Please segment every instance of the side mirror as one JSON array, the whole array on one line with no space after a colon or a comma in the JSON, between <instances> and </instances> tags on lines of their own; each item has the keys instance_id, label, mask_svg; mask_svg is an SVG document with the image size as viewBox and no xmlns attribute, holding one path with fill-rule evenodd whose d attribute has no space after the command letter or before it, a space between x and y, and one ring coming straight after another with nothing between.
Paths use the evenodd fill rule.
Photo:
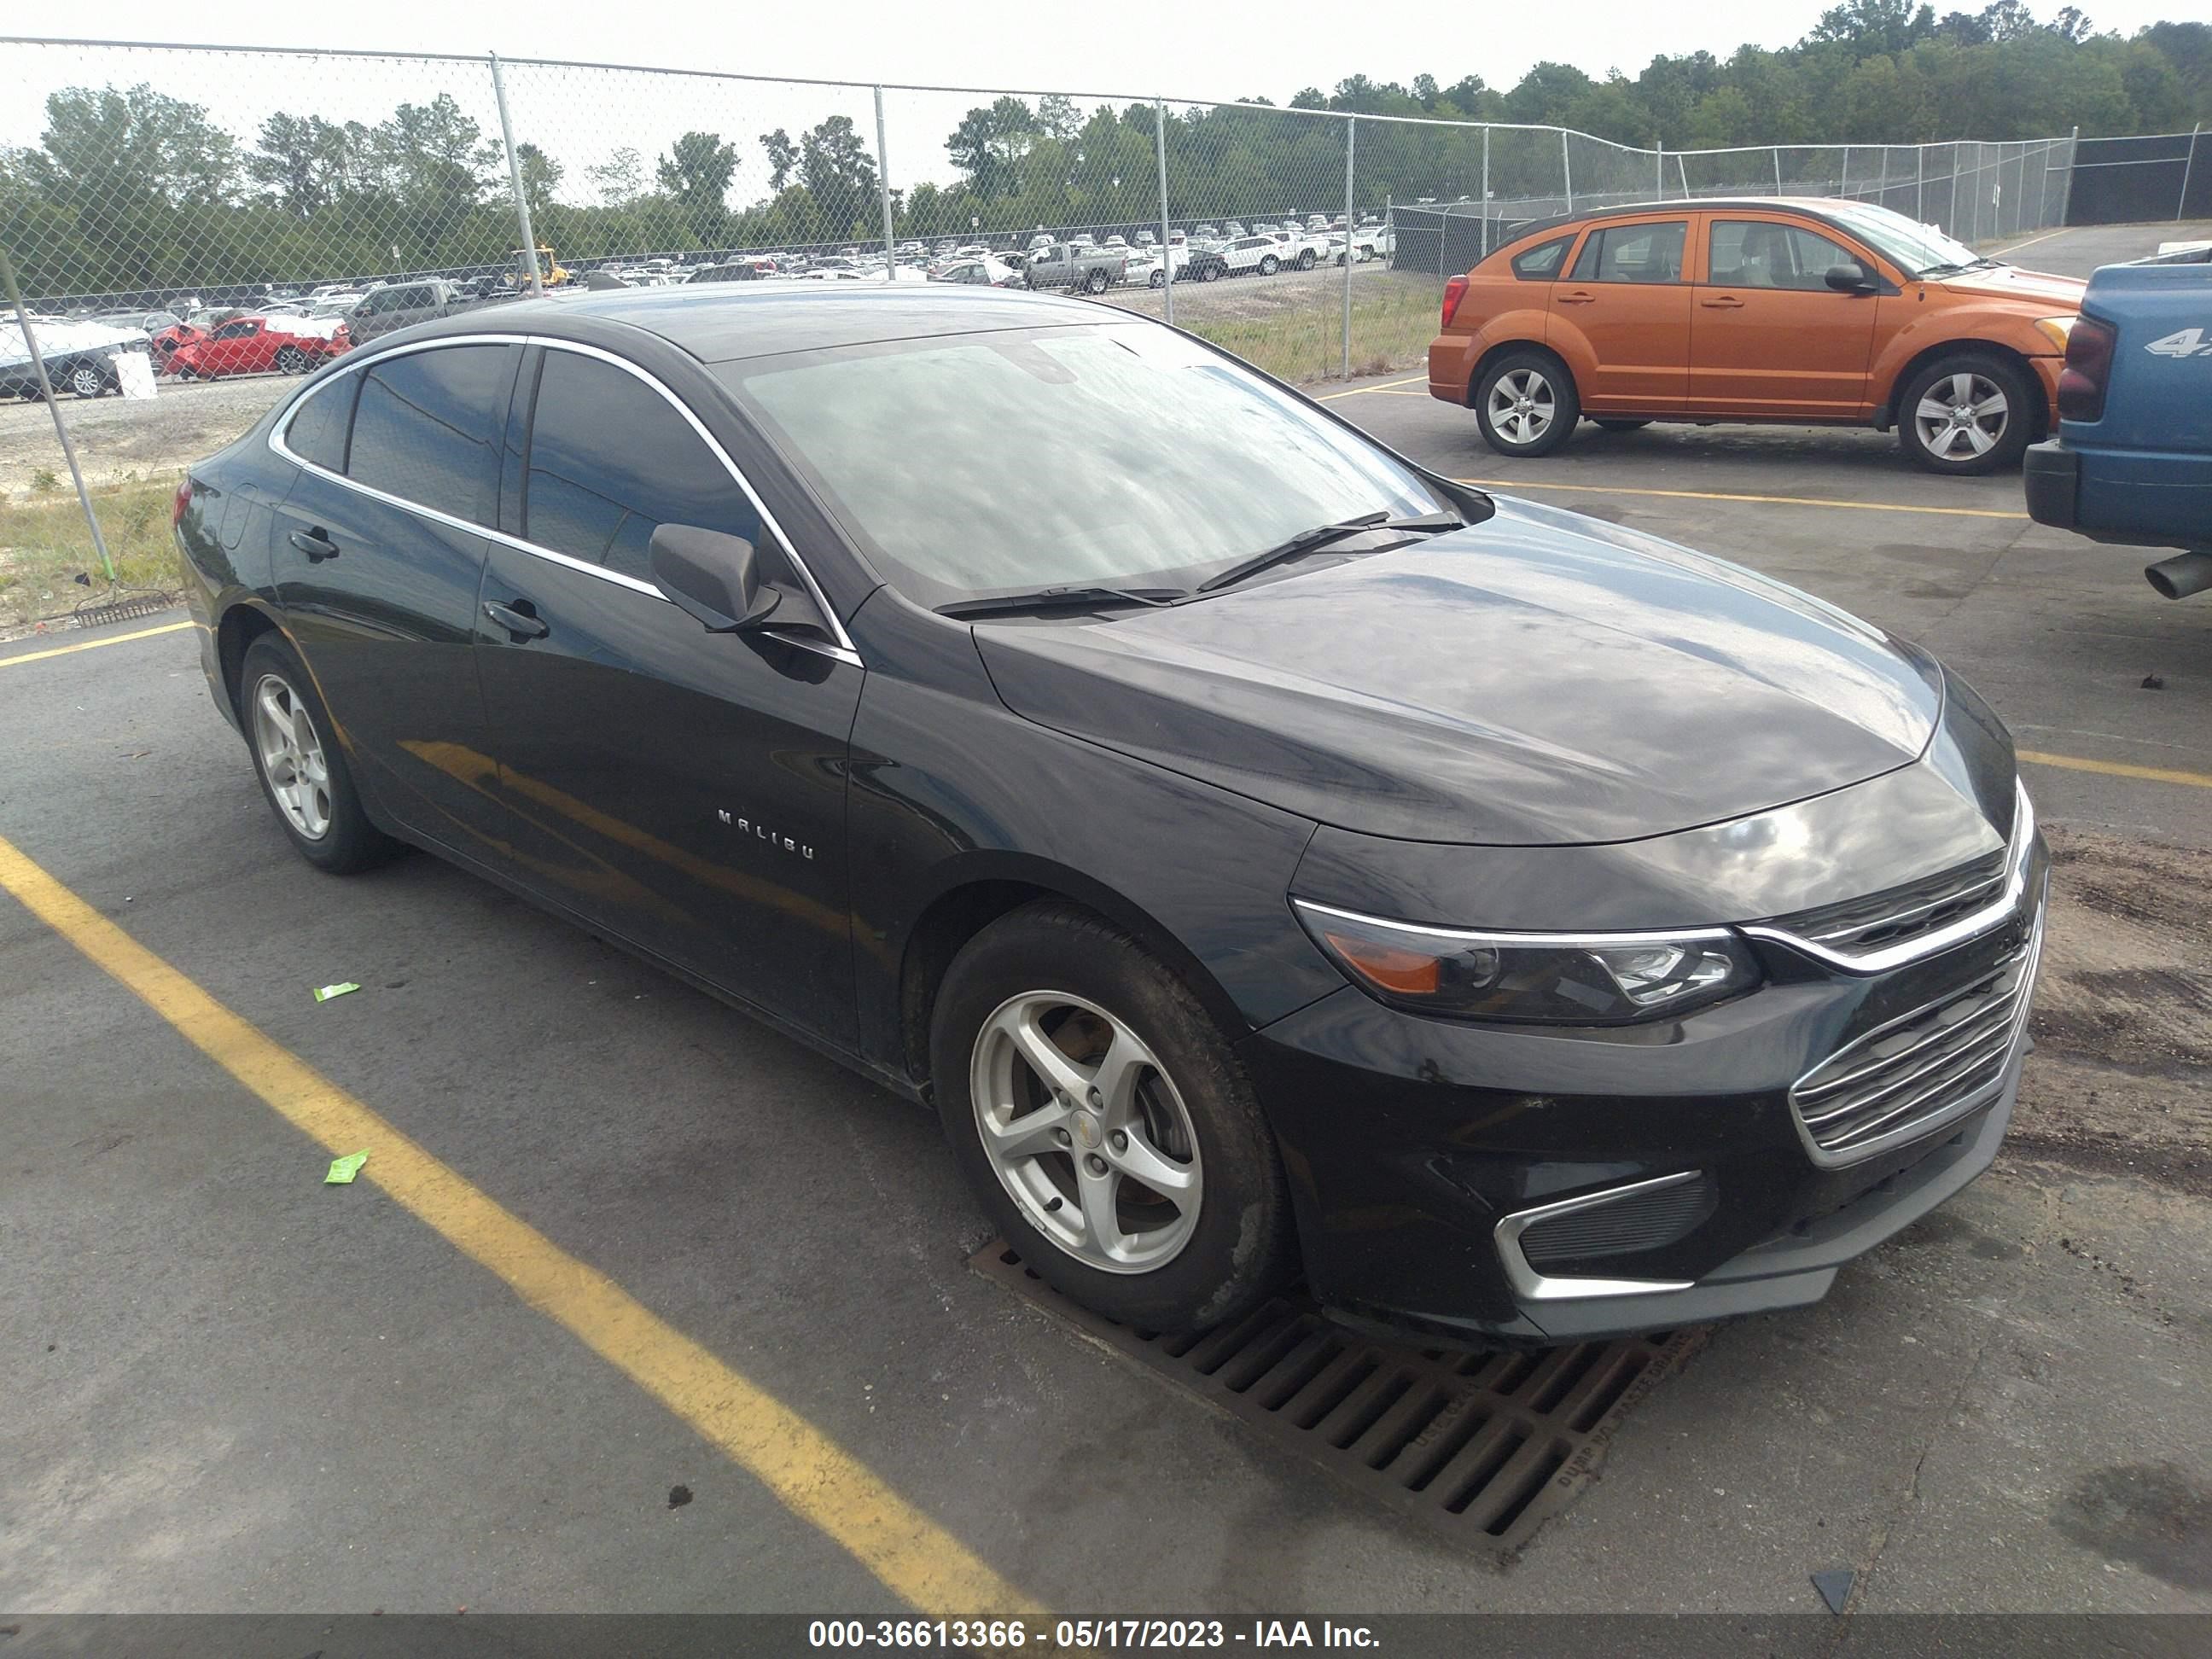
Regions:
<instances>
[{"instance_id":1,"label":"side mirror","mask_svg":"<svg viewBox=\"0 0 2212 1659\"><path fill-rule=\"evenodd\" d=\"M655 528L650 541L650 567L655 586L671 601L699 621L711 633L737 632L760 626L775 610L781 597L777 591L759 582L754 544L741 538L693 526L666 524Z\"/></svg>"},{"instance_id":2,"label":"side mirror","mask_svg":"<svg viewBox=\"0 0 2212 1659\"><path fill-rule=\"evenodd\" d=\"M1873 292L1879 285L1875 277L1856 261L1832 265L1825 274L1825 281L1827 287L1837 291L1847 293Z\"/></svg>"}]
</instances>

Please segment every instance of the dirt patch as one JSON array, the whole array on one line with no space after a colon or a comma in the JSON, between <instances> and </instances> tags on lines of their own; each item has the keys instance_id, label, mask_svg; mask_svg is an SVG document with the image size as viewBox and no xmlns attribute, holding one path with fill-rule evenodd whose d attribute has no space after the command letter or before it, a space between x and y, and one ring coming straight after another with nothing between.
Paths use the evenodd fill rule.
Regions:
<instances>
[{"instance_id":1,"label":"dirt patch","mask_svg":"<svg viewBox=\"0 0 2212 1659\"><path fill-rule=\"evenodd\" d=\"M2212 1191L2212 891L2203 854L2084 830L2052 829L2051 901L2043 969L2029 1029L2037 1046L2025 1069L2012 1146L2017 1150L2141 1176L2195 1191Z\"/></svg>"},{"instance_id":2,"label":"dirt patch","mask_svg":"<svg viewBox=\"0 0 2212 1659\"><path fill-rule=\"evenodd\" d=\"M64 397L58 404L89 486L125 484L169 476L235 439L298 383L296 377L267 374L206 382L162 381L151 401L112 397L88 399ZM49 410L44 404L0 400L0 492L20 501L70 493L68 473Z\"/></svg>"}]
</instances>

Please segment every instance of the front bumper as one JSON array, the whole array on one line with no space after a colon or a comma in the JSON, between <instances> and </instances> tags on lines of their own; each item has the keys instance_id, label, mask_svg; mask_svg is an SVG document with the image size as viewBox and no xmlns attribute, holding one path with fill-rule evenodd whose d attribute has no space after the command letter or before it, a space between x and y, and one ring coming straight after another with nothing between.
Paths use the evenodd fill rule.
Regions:
<instances>
[{"instance_id":1,"label":"front bumper","mask_svg":"<svg viewBox=\"0 0 2212 1659\"><path fill-rule=\"evenodd\" d=\"M1917 1219L1989 1167L2008 1123L2018 1083L2041 920L2042 865L2036 856L2031 898L2005 927L1887 974L1831 975L1776 946L1762 989L1664 1024L1596 1030L1488 1026L1422 1018L1386 1007L1349 987L1247 1038L1241 1052L1285 1152L1311 1291L1345 1323L1475 1345L1558 1343L1799 1306L1821 1298L1840 1266ZM2014 961L2024 961L2018 1009L1977 1085L1922 1131L1866 1143L1879 1149L1852 1162L1816 1153L1791 1090L1844 1048L1870 1041ZM1544 1261L1525 1246L1552 1226ZM1556 1213L1582 1208L1571 1231L1556 1226Z\"/></svg>"}]
</instances>

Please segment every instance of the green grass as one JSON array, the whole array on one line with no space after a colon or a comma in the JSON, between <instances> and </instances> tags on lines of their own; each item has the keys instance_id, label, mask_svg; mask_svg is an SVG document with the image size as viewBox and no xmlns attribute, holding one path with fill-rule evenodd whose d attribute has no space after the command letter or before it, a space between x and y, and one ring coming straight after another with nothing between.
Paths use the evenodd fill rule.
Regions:
<instances>
[{"instance_id":1,"label":"green grass","mask_svg":"<svg viewBox=\"0 0 2212 1659\"><path fill-rule=\"evenodd\" d=\"M1218 318L1178 315L1177 323L1282 380L1296 383L1340 377L1343 362L1343 316L1334 296L1328 305L1287 307L1261 315ZM1370 291L1355 291L1352 322L1352 369L1355 375L1376 374L1421 365L1437 328L1438 285L1426 277L1409 282L1387 276L1375 282Z\"/></svg>"},{"instance_id":2,"label":"green grass","mask_svg":"<svg viewBox=\"0 0 2212 1659\"><path fill-rule=\"evenodd\" d=\"M105 586L105 577L75 492L65 488L22 501L0 495L0 626L11 626L63 616ZM155 479L96 489L91 496L122 586L174 591L177 581L176 560L169 533L173 480ZM92 588L80 586L72 579L81 572L91 578Z\"/></svg>"}]
</instances>

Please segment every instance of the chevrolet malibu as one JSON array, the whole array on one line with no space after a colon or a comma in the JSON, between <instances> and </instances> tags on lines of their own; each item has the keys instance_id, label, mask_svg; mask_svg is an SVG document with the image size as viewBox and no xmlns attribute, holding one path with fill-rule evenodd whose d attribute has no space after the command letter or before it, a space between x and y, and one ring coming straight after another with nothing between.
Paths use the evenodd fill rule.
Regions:
<instances>
[{"instance_id":1,"label":"chevrolet malibu","mask_svg":"<svg viewBox=\"0 0 2212 1659\"><path fill-rule=\"evenodd\" d=\"M421 325L329 364L181 486L174 519L215 702L240 732L281 832L310 864L343 874L420 846L623 945L935 1112L981 1207L1045 1279L1106 1316L1152 1329L1202 1327L1299 1278L1340 1320L1454 1342L1538 1344L1811 1303L1852 1259L1987 1168L2011 1114L2040 938L2045 859L2007 733L1972 691L1923 653L1800 592L1669 543L1437 477L1238 361L1152 321L1059 299L970 287L759 286L605 292Z\"/></svg>"}]
</instances>

